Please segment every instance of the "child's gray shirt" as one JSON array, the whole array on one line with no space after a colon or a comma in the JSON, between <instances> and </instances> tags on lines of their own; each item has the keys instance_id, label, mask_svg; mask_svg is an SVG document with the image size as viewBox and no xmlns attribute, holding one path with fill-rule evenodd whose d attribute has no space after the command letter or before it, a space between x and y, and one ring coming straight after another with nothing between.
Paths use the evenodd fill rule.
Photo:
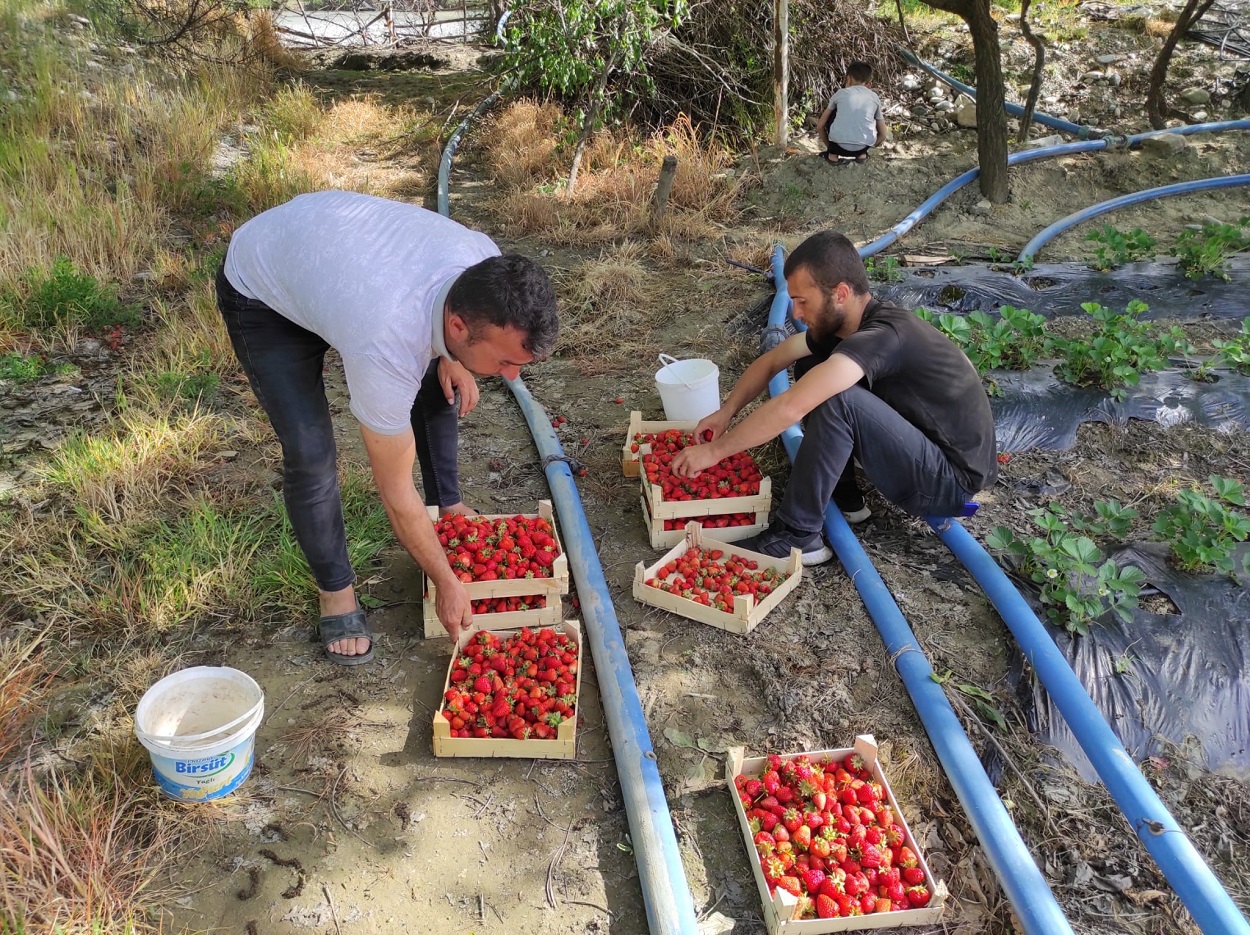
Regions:
<instances>
[{"instance_id":1,"label":"child's gray shirt","mask_svg":"<svg viewBox=\"0 0 1250 935\"><path fill-rule=\"evenodd\" d=\"M880 99L871 89L863 85L852 85L839 89L831 97L826 108L835 111L828 129L829 140L843 147L852 149L871 146L876 142L876 121L883 119Z\"/></svg>"}]
</instances>

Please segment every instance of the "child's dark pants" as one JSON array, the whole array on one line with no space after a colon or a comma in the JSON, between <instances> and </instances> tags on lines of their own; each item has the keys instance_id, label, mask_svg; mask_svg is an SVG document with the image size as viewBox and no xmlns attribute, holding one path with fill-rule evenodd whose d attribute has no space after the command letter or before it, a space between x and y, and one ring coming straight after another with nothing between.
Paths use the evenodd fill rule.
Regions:
<instances>
[{"instance_id":1,"label":"child's dark pants","mask_svg":"<svg viewBox=\"0 0 1250 935\"><path fill-rule=\"evenodd\" d=\"M328 344L319 336L296 325L260 301L246 298L230 284L221 268L216 279L217 302L234 349L256 397L271 422L283 450L283 495L288 517L320 590L341 591L356 579L349 561L337 469L336 444L322 374ZM462 500L458 480L458 424L456 407L448 404L437 377L437 358L428 368L410 415L427 503L447 507Z\"/></svg>"}]
</instances>

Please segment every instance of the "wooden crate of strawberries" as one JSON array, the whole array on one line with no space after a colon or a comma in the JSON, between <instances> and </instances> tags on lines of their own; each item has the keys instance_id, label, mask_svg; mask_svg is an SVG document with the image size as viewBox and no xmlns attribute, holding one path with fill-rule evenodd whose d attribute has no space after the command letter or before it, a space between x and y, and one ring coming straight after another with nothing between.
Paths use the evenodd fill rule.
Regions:
<instances>
[{"instance_id":1,"label":"wooden crate of strawberries","mask_svg":"<svg viewBox=\"0 0 1250 935\"><path fill-rule=\"evenodd\" d=\"M437 517L437 507L427 508L451 567L457 572L475 606L474 616L489 618L479 622L494 627L549 625L562 619L560 595L569 592L568 562L558 535L551 501L541 500L535 513ZM429 638L446 634L435 610L437 589L427 576L423 604L424 635ZM497 609L500 598L505 602L502 610Z\"/></svg>"},{"instance_id":2,"label":"wooden crate of strawberries","mask_svg":"<svg viewBox=\"0 0 1250 935\"><path fill-rule=\"evenodd\" d=\"M632 410L624 444L622 448L621 463L623 476L634 478L640 475L641 446L650 444L656 435L671 430L676 430L686 434L692 433L698 423L694 421L643 420L641 412Z\"/></svg>"},{"instance_id":3,"label":"wooden crate of strawberries","mask_svg":"<svg viewBox=\"0 0 1250 935\"><path fill-rule=\"evenodd\" d=\"M735 812L746 841L751 867L762 898L766 928L771 935L809 935L937 923L941 917L947 888L933 878L881 769L874 737L861 734L850 749L745 758L741 747L729 750L728 776Z\"/></svg>"},{"instance_id":4,"label":"wooden crate of strawberries","mask_svg":"<svg viewBox=\"0 0 1250 935\"><path fill-rule=\"evenodd\" d=\"M650 444L641 446L641 500L644 520L652 548L669 548L682 540L686 523L692 519L717 530L717 536L725 541L734 541L754 535L767 528L771 497L771 480L763 476L751 456L746 451L729 457L694 478L676 477L669 468L673 457L692 440L689 432L669 430L656 436Z\"/></svg>"},{"instance_id":5,"label":"wooden crate of strawberries","mask_svg":"<svg viewBox=\"0 0 1250 935\"><path fill-rule=\"evenodd\" d=\"M800 583L802 568L800 551L794 548L788 557L781 559L742 549L713 538L695 521L686 525L683 540L649 568L639 562L635 570L632 595L639 601L741 635L749 633Z\"/></svg>"},{"instance_id":6,"label":"wooden crate of strawberries","mask_svg":"<svg viewBox=\"0 0 1250 935\"><path fill-rule=\"evenodd\" d=\"M574 620L566 620L559 628L522 628L518 630L476 630L463 632L448 668L441 707L433 716L433 753L440 757L507 757L573 759L576 755L576 733L583 653L580 625Z\"/></svg>"}]
</instances>

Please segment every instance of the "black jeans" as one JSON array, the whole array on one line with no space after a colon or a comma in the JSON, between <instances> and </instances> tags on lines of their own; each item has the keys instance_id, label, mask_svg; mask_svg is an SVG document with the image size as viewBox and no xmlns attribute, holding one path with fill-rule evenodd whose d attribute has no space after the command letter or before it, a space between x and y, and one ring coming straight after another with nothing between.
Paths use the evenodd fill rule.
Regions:
<instances>
[{"instance_id":1,"label":"black jeans","mask_svg":"<svg viewBox=\"0 0 1250 935\"><path fill-rule=\"evenodd\" d=\"M852 454L869 479L885 498L913 516L959 516L969 496L941 449L887 403L862 386L855 385L820 404L806 417L804 437L793 464L790 480L778 510L777 517L797 531L821 530L826 509L837 488L840 497L857 490ZM797 367L796 380L809 368Z\"/></svg>"},{"instance_id":2,"label":"black jeans","mask_svg":"<svg viewBox=\"0 0 1250 935\"><path fill-rule=\"evenodd\" d=\"M320 590L338 591L353 583L356 577L349 561L337 469L337 456L332 423L322 375L328 344L320 337L290 321L260 301L249 299L237 291L219 268L216 281L217 302L234 349L256 397L271 422L283 450L283 495L289 520ZM427 503L446 507L462 500L458 480L458 423L456 407L448 404L437 378L437 358L428 368L410 415Z\"/></svg>"}]
</instances>

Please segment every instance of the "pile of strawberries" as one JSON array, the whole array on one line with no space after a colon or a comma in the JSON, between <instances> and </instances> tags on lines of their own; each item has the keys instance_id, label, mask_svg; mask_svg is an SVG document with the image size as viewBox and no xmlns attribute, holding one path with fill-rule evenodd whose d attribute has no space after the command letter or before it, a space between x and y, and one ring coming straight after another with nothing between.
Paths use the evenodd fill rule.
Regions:
<instances>
[{"instance_id":1,"label":"pile of strawberries","mask_svg":"<svg viewBox=\"0 0 1250 935\"><path fill-rule=\"evenodd\" d=\"M679 558L670 561L656 571L656 575L646 580L646 585L727 613L732 612L735 595L752 595L758 601L770 594L790 576L786 573L768 567L761 571L756 561L732 554L722 563L724 552L719 549L707 550L691 547Z\"/></svg>"},{"instance_id":2,"label":"pile of strawberries","mask_svg":"<svg viewBox=\"0 0 1250 935\"><path fill-rule=\"evenodd\" d=\"M546 597L539 595L534 596L510 597L493 598L471 602L471 613L476 614L482 614L523 611L542 609L547 606Z\"/></svg>"},{"instance_id":3,"label":"pile of strawberries","mask_svg":"<svg viewBox=\"0 0 1250 935\"><path fill-rule=\"evenodd\" d=\"M781 887L800 899L803 918L832 918L919 908L927 906L932 896L916 855L905 843L904 829L898 822L881 785L874 780L858 753L839 761L812 763L806 755L787 761L774 754L760 779L737 775L733 781L754 835L754 845L771 894Z\"/></svg>"},{"instance_id":4,"label":"pile of strawberries","mask_svg":"<svg viewBox=\"0 0 1250 935\"><path fill-rule=\"evenodd\" d=\"M526 626L505 639L484 630L476 633L458 654L452 666L449 685L444 695L443 712L450 722L452 737L554 739L563 720L576 717L578 644L571 636L546 627L536 631Z\"/></svg>"},{"instance_id":5,"label":"pile of strawberries","mask_svg":"<svg viewBox=\"0 0 1250 935\"><path fill-rule=\"evenodd\" d=\"M733 513L731 514L716 514L697 518L698 522L706 529L726 528L752 525L757 521L754 513ZM663 527L664 531L683 530L687 523L691 521L691 517L663 520Z\"/></svg>"},{"instance_id":6,"label":"pile of strawberries","mask_svg":"<svg viewBox=\"0 0 1250 935\"><path fill-rule=\"evenodd\" d=\"M717 499L755 495L759 493L762 474L751 456L746 451L730 456L700 473L698 477L678 477L671 472L670 464L677 452L692 443L693 435L674 428L654 435L636 435L641 441L630 444L632 450L649 440L651 451L642 456L642 471L647 481L659 490L661 499L665 501L681 501Z\"/></svg>"},{"instance_id":7,"label":"pile of strawberries","mask_svg":"<svg viewBox=\"0 0 1250 935\"><path fill-rule=\"evenodd\" d=\"M469 517L454 514L438 519L435 524L436 533L446 552L450 566L464 583L521 578L552 578L552 565L559 553L553 527L546 518L517 515L506 518Z\"/></svg>"}]
</instances>

